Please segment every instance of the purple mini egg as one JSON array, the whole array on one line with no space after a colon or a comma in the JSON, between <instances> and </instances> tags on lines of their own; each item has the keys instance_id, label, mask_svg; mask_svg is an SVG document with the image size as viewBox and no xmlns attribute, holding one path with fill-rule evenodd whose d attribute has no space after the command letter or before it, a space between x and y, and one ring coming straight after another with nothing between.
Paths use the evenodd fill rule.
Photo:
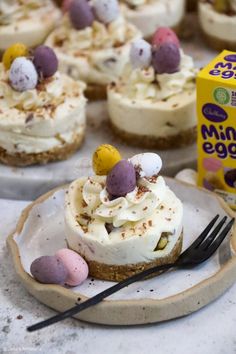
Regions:
<instances>
[{"instance_id":1,"label":"purple mini egg","mask_svg":"<svg viewBox=\"0 0 236 354\"><path fill-rule=\"evenodd\" d=\"M41 45L35 49L33 62L40 77L46 78L50 77L54 75L58 69L58 60L56 55L54 51L50 47L43 45Z\"/></svg>"},{"instance_id":2,"label":"purple mini egg","mask_svg":"<svg viewBox=\"0 0 236 354\"><path fill-rule=\"evenodd\" d=\"M174 73L178 71L181 59L179 47L173 43L164 43L158 47L154 47L153 49L152 58L152 64L156 73L158 74L162 74L166 73L170 74Z\"/></svg>"},{"instance_id":3,"label":"purple mini egg","mask_svg":"<svg viewBox=\"0 0 236 354\"><path fill-rule=\"evenodd\" d=\"M57 257L55 256L41 256L33 261L30 268L31 273L36 280L41 283L46 284L64 284L68 276L68 272L62 261Z\"/></svg>"},{"instance_id":4,"label":"purple mini egg","mask_svg":"<svg viewBox=\"0 0 236 354\"><path fill-rule=\"evenodd\" d=\"M88 2L89 1L83 0L74 0L71 4L69 8L69 14L71 22L75 29L79 30L83 30L87 27L91 26L95 19L92 8Z\"/></svg>"},{"instance_id":5,"label":"purple mini egg","mask_svg":"<svg viewBox=\"0 0 236 354\"><path fill-rule=\"evenodd\" d=\"M226 183L227 183L227 185L233 188L235 188L236 176L236 169L230 169L232 170L228 170L225 174L224 178Z\"/></svg>"},{"instance_id":6,"label":"purple mini egg","mask_svg":"<svg viewBox=\"0 0 236 354\"><path fill-rule=\"evenodd\" d=\"M106 181L106 186L108 193L112 196L117 197L121 197L131 192L135 189L136 185L136 172L134 167L132 163L125 160L121 160L115 165L108 175Z\"/></svg>"}]
</instances>

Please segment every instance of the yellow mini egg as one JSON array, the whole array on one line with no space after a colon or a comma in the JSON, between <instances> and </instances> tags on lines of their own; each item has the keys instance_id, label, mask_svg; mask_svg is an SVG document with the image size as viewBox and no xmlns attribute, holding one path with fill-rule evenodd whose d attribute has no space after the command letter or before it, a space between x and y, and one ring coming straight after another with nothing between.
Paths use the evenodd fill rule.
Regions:
<instances>
[{"instance_id":1,"label":"yellow mini egg","mask_svg":"<svg viewBox=\"0 0 236 354\"><path fill-rule=\"evenodd\" d=\"M13 61L17 58L20 57L26 57L28 54L28 50L26 46L22 43L15 43L7 49L6 50L4 53L3 58L3 63L6 69L9 70Z\"/></svg>"},{"instance_id":2,"label":"yellow mini egg","mask_svg":"<svg viewBox=\"0 0 236 354\"><path fill-rule=\"evenodd\" d=\"M121 156L118 150L113 146L108 144L104 144L104 145L99 146L96 150L93 155L93 166L94 172L98 175L107 175L116 164L121 160Z\"/></svg>"}]
</instances>

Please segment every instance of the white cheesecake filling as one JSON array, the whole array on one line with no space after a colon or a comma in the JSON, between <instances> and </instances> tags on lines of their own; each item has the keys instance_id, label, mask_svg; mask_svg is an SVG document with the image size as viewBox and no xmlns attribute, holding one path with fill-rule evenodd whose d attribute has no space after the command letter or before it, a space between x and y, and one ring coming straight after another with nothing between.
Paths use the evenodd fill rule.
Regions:
<instances>
[{"instance_id":1,"label":"white cheesecake filling","mask_svg":"<svg viewBox=\"0 0 236 354\"><path fill-rule=\"evenodd\" d=\"M89 178L82 178L77 180L71 184L66 195L65 212L66 234L69 247L81 254L88 260L106 264L117 265L135 264L142 262L150 262L169 253L173 248L182 231L183 225L183 207L181 202L175 195L166 185L164 179L160 177L153 178L149 180L143 178L139 180L137 188L126 196L110 201L107 192L105 188L106 176L94 176ZM168 234L168 243L164 250L157 250L156 247L163 233ZM105 224L111 222L115 228L108 234Z\"/></svg>"},{"instance_id":2,"label":"white cheesecake filling","mask_svg":"<svg viewBox=\"0 0 236 354\"><path fill-rule=\"evenodd\" d=\"M145 37L149 37L156 31L157 27L164 26L170 27L174 27L180 24L184 17L185 13L185 0L130 0L126 1L124 0L122 6L123 13L127 20L134 24L138 28L139 28Z\"/></svg>"},{"instance_id":3,"label":"white cheesecake filling","mask_svg":"<svg viewBox=\"0 0 236 354\"><path fill-rule=\"evenodd\" d=\"M127 66L122 79L118 84L109 86L108 91L108 109L111 122L118 128L125 132L133 134L150 136L155 137L163 137L175 135L185 130L191 129L196 126L196 87L195 80L197 71L194 67L193 61L191 57L187 56L181 50L181 62L179 71L172 74L166 74L156 75L152 66L147 69L133 69Z\"/></svg>"},{"instance_id":4,"label":"white cheesecake filling","mask_svg":"<svg viewBox=\"0 0 236 354\"><path fill-rule=\"evenodd\" d=\"M199 2L199 18L202 29L205 33L213 37L223 40L231 42L236 42L236 36L235 38L236 28L236 15L230 16L226 14L217 12L211 4L207 3L203 3Z\"/></svg>"},{"instance_id":5,"label":"white cheesecake filling","mask_svg":"<svg viewBox=\"0 0 236 354\"><path fill-rule=\"evenodd\" d=\"M107 26L102 23L95 21L92 26L82 30L77 30L73 28L67 16L65 16L62 25L55 30L47 39L46 44L53 47L59 59L60 65L60 71L66 73L75 79L80 79L90 84L99 84L106 85L112 81L116 80L122 72L129 59L130 44L132 40L141 36L140 32L132 25L128 23L121 17Z\"/></svg>"},{"instance_id":6,"label":"white cheesecake filling","mask_svg":"<svg viewBox=\"0 0 236 354\"><path fill-rule=\"evenodd\" d=\"M67 76L57 73L49 80L38 86L36 89L23 92L18 92L11 88L6 79L7 74L1 65L0 76L0 146L5 149L10 153L24 152L27 153L38 153L43 152L55 147L63 146L63 144L73 142L76 134L81 134L84 132L86 120L85 113L86 100L83 95L85 85L80 82L76 82Z\"/></svg>"},{"instance_id":7,"label":"white cheesecake filling","mask_svg":"<svg viewBox=\"0 0 236 354\"><path fill-rule=\"evenodd\" d=\"M59 10L51 0L0 0L0 51L4 51L9 46L17 42L22 42L29 47L34 47L44 42L45 39L51 31L56 25L61 15Z\"/></svg>"}]
</instances>

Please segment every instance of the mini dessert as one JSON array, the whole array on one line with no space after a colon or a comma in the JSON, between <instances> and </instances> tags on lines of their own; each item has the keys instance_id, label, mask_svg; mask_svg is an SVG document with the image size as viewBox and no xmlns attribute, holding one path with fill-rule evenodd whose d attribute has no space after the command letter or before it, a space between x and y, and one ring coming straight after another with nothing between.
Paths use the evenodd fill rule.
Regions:
<instances>
[{"instance_id":1,"label":"mini dessert","mask_svg":"<svg viewBox=\"0 0 236 354\"><path fill-rule=\"evenodd\" d=\"M144 38L148 40L152 37L157 27L162 26L167 26L172 28L176 33L180 32L181 25L185 15L186 0L122 0L122 9L125 17L138 28L140 29L142 33Z\"/></svg>"},{"instance_id":2,"label":"mini dessert","mask_svg":"<svg viewBox=\"0 0 236 354\"><path fill-rule=\"evenodd\" d=\"M106 86L111 82L117 80L128 60L131 40L140 36L139 32L134 26L130 24L120 15L117 0L94 0L90 3L85 0L74 0L67 5L68 11L65 15L62 23L49 37L46 42L50 46L54 48L59 60L60 66L60 70L75 79L80 79L87 83L86 96L91 99L102 99L106 97Z\"/></svg>"},{"instance_id":3,"label":"mini dessert","mask_svg":"<svg viewBox=\"0 0 236 354\"><path fill-rule=\"evenodd\" d=\"M25 166L38 163L43 164L51 161L64 160L77 150L83 141L86 121L85 116L86 100L83 93L85 87L84 83L74 81L69 77L58 72L58 60L53 50L46 46L38 46L33 54L28 54L27 48L19 42L7 49L3 56L3 61L0 66L0 161L5 164L17 166Z\"/></svg>"},{"instance_id":4,"label":"mini dessert","mask_svg":"<svg viewBox=\"0 0 236 354\"><path fill-rule=\"evenodd\" d=\"M96 153L93 160L96 175L79 179L73 182L66 193L65 214L66 234L69 247L80 254L89 265L89 274L94 277L106 280L119 281L143 270L158 265L174 262L178 257L181 251L183 234L183 206L181 202L166 184L164 179L159 174L162 164L160 157L153 153L148 153L137 155L128 160L120 160L112 166L107 160L107 152L105 152L103 162L107 175L97 175L97 167L101 165L101 151L107 148L100 148L99 162ZM111 155L116 151L113 147L110 151ZM99 167L98 172L102 171Z\"/></svg>"},{"instance_id":5,"label":"mini dessert","mask_svg":"<svg viewBox=\"0 0 236 354\"><path fill-rule=\"evenodd\" d=\"M29 47L35 47L43 42L56 25L61 15L59 10L52 0L0 0L0 53L16 42L22 42Z\"/></svg>"},{"instance_id":6,"label":"mini dessert","mask_svg":"<svg viewBox=\"0 0 236 354\"><path fill-rule=\"evenodd\" d=\"M235 36L236 30L236 0L201 0L199 3L199 18L202 31L204 35L209 46L215 49L220 51L226 49L236 51L236 40Z\"/></svg>"},{"instance_id":7,"label":"mini dessert","mask_svg":"<svg viewBox=\"0 0 236 354\"><path fill-rule=\"evenodd\" d=\"M179 41L174 32L170 29L162 27L158 29L153 38L151 45L141 38L133 42L130 53L130 62L126 67L120 80L116 83L110 84L108 88L108 107L111 124L116 134L129 144L150 148L165 149L177 148L191 144L196 141L196 127L197 123L196 114L196 86L195 82L197 70L194 67L192 58L186 55L180 47Z\"/></svg>"}]
</instances>

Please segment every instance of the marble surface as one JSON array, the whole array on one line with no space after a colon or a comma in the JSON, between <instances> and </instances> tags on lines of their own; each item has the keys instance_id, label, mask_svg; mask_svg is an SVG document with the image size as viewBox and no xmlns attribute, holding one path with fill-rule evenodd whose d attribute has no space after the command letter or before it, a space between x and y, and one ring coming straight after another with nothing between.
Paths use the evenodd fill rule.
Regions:
<instances>
[{"instance_id":1,"label":"marble surface","mask_svg":"<svg viewBox=\"0 0 236 354\"><path fill-rule=\"evenodd\" d=\"M105 103L99 103L90 104L88 110L88 124L85 143L82 148L76 154L66 161L57 163L52 163L45 166L36 166L25 168L14 168L6 166L0 164L0 198L6 198L22 200L27 200L34 199L49 190L59 185L67 183L80 176L89 174L90 168L90 163L91 155L97 146L103 143L108 143L113 144L119 148L124 157L129 157L137 153L145 151L141 148L134 148L123 144L112 132L109 126ZM201 68L216 56L216 52L208 49L201 38L197 29L197 21L195 15L190 15L186 20L187 22L184 33L185 40L181 42L186 53L192 56L197 67ZM173 176L183 168L191 167L195 167L197 155L196 150L196 145L190 147L174 150L159 152L164 162L164 167L162 173L169 176ZM193 32L197 35L192 36Z\"/></svg>"},{"instance_id":2,"label":"marble surface","mask_svg":"<svg viewBox=\"0 0 236 354\"><path fill-rule=\"evenodd\" d=\"M13 229L21 211L28 203L4 200L0 200L0 223L1 227L0 248L0 262L1 266L0 281L0 353L46 353L55 354L59 353L72 354L80 353L89 354L141 354L145 353L154 354L189 354L236 354L236 338L235 334L236 322L236 284L219 299L196 313L190 316L156 325L152 325L133 327L118 327L98 326L84 323L71 319L44 330L31 334L26 332L26 326L52 316L55 312L41 304L28 293L19 282L12 265L8 250L5 245L5 240L7 236Z\"/></svg>"}]
</instances>

